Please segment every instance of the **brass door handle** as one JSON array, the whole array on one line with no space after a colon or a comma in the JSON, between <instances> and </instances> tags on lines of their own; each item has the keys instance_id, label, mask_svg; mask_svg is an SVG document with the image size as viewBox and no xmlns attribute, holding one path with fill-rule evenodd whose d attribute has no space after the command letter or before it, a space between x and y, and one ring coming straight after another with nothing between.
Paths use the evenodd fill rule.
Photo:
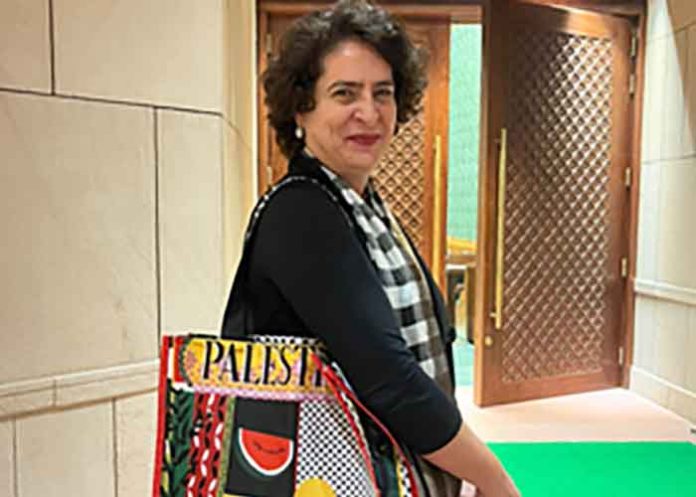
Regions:
<instances>
[{"instance_id":1,"label":"brass door handle","mask_svg":"<svg viewBox=\"0 0 696 497\"><path fill-rule=\"evenodd\" d=\"M494 309L490 316L494 319L495 330L501 330L503 326L503 317L504 263L505 248L504 239L505 209L506 181L507 141L507 129L502 127L501 131L498 170L497 211L496 246L495 281L495 296Z\"/></svg>"},{"instance_id":2,"label":"brass door handle","mask_svg":"<svg viewBox=\"0 0 696 497\"><path fill-rule=\"evenodd\" d=\"M443 226L442 227L443 200L441 191L442 187L443 162L442 157L442 138L439 134L435 136L434 149L434 201L434 235L432 247L433 251L432 267L434 276L436 281L440 281L440 276L442 269L440 262L442 255L442 245L441 241Z\"/></svg>"}]
</instances>

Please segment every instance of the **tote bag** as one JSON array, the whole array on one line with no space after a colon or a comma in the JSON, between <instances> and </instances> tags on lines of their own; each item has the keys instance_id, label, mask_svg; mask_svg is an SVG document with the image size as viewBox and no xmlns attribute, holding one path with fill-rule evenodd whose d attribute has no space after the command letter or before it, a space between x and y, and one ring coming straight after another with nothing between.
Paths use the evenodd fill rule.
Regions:
<instances>
[{"instance_id":1,"label":"tote bag","mask_svg":"<svg viewBox=\"0 0 696 497\"><path fill-rule=\"evenodd\" d=\"M419 497L414 470L399 444L379 420L363 406L319 342L312 339L288 336L246 335L241 328L238 338L226 339L198 334L164 337L161 345L156 454L152 497ZM250 238L263 208L276 192L289 182L308 179L290 178L280 183L259 201L247 232L240 270L247 264ZM378 429L389 443L371 451L358 412ZM232 288L232 298L239 297L239 288ZM243 318L236 325L244 327Z\"/></svg>"}]
</instances>

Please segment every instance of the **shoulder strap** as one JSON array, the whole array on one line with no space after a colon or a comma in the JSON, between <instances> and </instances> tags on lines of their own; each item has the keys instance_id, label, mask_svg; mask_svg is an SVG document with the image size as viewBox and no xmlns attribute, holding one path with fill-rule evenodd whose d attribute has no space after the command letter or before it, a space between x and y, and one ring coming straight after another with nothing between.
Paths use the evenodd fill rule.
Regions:
<instances>
[{"instance_id":1,"label":"shoulder strap","mask_svg":"<svg viewBox=\"0 0 696 497\"><path fill-rule=\"evenodd\" d=\"M246 293L251 253L252 242L261 216L265 208L275 195L283 189L297 183L311 184L321 189L339 206L349 225L353 227L354 223L334 193L317 179L301 175L287 176L261 197L253 210L245 233L242 254L232 286L222 321L221 336L225 338L240 338L246 336L253 327L250 318Z\"/></svg>"}]
</instances>

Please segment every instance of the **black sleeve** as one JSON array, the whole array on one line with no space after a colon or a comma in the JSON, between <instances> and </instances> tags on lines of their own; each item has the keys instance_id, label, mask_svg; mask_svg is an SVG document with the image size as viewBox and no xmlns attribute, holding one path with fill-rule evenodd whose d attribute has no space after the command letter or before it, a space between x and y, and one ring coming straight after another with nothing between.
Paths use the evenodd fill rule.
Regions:
<instances>
[{"instance_id":1,"label":"black sleeve","mask_svg":"<svg viewBox=\"0 0 696 497\"><path fill-rule=\"evenodd\" d=\"M272 199L261 218L253 245L252 265L275 285L310 331L323 340L362 401L381 419L400 440L419 453L429 453L442 447L454 437L463 420L455 404L420 367L403 339L390 304L374 269L340 207L323 191L311 184L296 184L287 187Z\"/></svg>"}]
</instances>

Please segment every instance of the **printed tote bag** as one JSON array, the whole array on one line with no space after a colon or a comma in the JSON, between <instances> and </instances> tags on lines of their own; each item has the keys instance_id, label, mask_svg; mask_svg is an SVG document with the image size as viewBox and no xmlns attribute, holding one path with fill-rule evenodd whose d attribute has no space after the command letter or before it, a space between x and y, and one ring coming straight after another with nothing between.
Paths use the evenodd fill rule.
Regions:
<instances>
[{"instance_id":1,"label":"printed tote bag","mask_svg":"<svg viewBox=\"0 0 696 497\"><path fill-rule=\"evenodd\" d=\"M157 439L153 489L153 497L419 497L413 468L398 444L381 423L364 407L316 340L296 337L249 335L227 340L207 335L165 336L161 344ZM388 450L370 450L358 412L380 430L391 445ZM245 265L251 233L263 207L273 194L294 179L282 182L263 197L254 212L247 234L241 266Z\"/></svg>"}]
</instances>

